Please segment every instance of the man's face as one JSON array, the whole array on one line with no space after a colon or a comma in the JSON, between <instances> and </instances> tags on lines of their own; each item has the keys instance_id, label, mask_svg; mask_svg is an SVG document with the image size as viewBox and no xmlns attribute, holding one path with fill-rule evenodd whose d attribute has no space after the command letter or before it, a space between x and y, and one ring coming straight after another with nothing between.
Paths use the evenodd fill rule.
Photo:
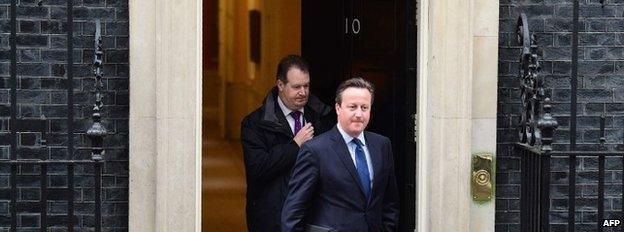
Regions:
<instances>
[{"instance_id":1,"label":"man's face","mask_svg":"<svg viewBox=\"0 0 624 232\"><path fill-rule=\"evenodd\" d=\"M287 73L286 78L288 83L283 83L281 80L277 79L277 84L279 92L279 95L285 106L292 110L299 110L303 108L306 104L308 100L309 92L309 86L310 82L309 74L303 71L296 67L291 67Z\"/></svg>"},{"instance_id":2,"label":"man's face","mask_svg":"<svg viewBox=\"0 0 624 232\"><path fill-rule=\"evenodd\" d=\"M353 137L358 136L361 132L365 130L370 118L371 103L372 97L368 89L364 88L359 88L349 87L342 92L342 103L340 104L336 103L335 107L338 121L342 129L348 134Z\"/></svg>"}]
</instances>

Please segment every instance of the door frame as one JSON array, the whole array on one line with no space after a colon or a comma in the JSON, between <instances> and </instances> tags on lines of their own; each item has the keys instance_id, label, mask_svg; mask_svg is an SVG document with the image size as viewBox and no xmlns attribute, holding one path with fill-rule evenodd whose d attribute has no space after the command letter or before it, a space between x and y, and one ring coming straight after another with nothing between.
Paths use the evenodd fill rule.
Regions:
<instances>
[{"instance_id":1,"label":"door frame","mask_svg":"<svg viewBox=\"0 0 624 232\"><path fill-rule=\"evenodd\" d=\"M129 0L130 34L130 86L129 229L133 231L201 231L201 64L202 0L181 0L174 3L167 0ZM470 204L468 182L469 153L441 162L449 148L464 146L470 148L474 146L474 132L478 132L471 109L483 109L488 115L479 118L491 123L481 129L493 133L495 152L496 94L496 66L490 67L497 62L498 18L498 2L484 1L470 2L459 7L454 0L419 0L417 18L418 65L417 80L418 108L417 145L418 153L416 182L417 216L417 231L443 231L447 228L475 228L469 221L490 222L483 231L493 231L494 211L493 204L475 210ZM494 88L489 82L484 90L492 98L482 97L473 99L474 95L449 105L448 97L435 97L442 93L453 91L479 92L480 88L473 88L471 80L463 87L451 81L456 81L458 76L447 67L455 67L468 70L464 74L469 77L483 75L494 80ZM468 135L462 134L462 140L441 132L453 129L457 134L457 128L444 127L443 120L451 121L468 130ZM450 37L439 31L454 32L449 25L470 25L466 36ZM444 56L448 52L468 46L468 53L460 56ZM472 47L493 45L494 49L488 46L486 51L473 56ZM466 110L464 103L468 104L468 113L461 111L459 115L444 115L458 109ZM454 207L446 207L456 200L459 204ZM441 144L446 144L441 150L434 149ZM451 173L439 173L442 169Z\"/></svg>"},{"instance_id":2,"label":"door frame","mask_svg":"<svg viewBox=\"0 0 624 232\"><path fill-rule=\"evenodd\" d=\"M202 72L202 0L197 0L129 0L130 50L130 66L129 173L129 231L201 231L201 174Z\"/></svg>"},{"instance_id":3,"label":"door frame","mask_svg":"<svg viewBox=\"0 0 624 232\"><path fill-rule=\"evenodd\" d=\"M418 91L418 120L417 201L417 231L494 231L496 193L492 193L490 200L482 202L473 201L471 193L471 157L476 154L485 152L491 154L496 160L496 130L498 41L499 1L469 1L459 3L453 0L418 0Z\"/></svg>"}]
</instances>

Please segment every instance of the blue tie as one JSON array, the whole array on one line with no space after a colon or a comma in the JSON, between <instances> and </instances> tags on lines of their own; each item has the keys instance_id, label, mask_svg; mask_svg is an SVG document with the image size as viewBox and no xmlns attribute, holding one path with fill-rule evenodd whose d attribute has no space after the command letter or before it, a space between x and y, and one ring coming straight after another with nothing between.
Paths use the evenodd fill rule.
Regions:
<instances>
[{"instance_id":1,"label":"blue tie","mask_svg":"<svg viewBox=\"0 0 624 232\"><path fill-rule=\"evenodd\" d=\"M365 154L363 150L361 141L359 139L355 138L351 141L356 144L355 154L356 162L356 166L360 181L364 190L364 193L367 199L370 199L371 191L371 184L370 175L367 163Z\"/></svg>"}]
</instances>

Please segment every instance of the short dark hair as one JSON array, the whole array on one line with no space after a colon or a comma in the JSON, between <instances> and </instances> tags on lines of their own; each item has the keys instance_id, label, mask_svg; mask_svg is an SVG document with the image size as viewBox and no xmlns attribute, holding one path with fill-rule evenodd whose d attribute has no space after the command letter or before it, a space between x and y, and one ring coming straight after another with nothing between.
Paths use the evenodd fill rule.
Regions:
<instances>
[{"instance_id":1,"label":"short dark hair","mask_svg":"<svg viewBox=\"0 0 624 232\"><path fill-rule=\"evenodd\" d=\"M364 88L368 90L371 94L371 102L373 98L374 100L374 85L370 82L360 77L355 77L357 78L352 78L345 81L340 84L336 92L335 101L339 106L342 102L342 92L348 88L352 87L355 88Z\"/></svg>"},{"instance_id":2,"label":"short dark hair","mask_svg":"<svg viewBox=\"0 0 624 232\"><path fill-rule=\"evenodd\" d=\"M295 67L299 69L303 72L305 73L309 73L309 66L308 64L301 56L292 54L286 56L281 59L277 67L277 71L276 78L280 80L285 83L289 82L288 81L287 78L287 74L289 70L293 67Z\"/></svg>"}]
</instances>

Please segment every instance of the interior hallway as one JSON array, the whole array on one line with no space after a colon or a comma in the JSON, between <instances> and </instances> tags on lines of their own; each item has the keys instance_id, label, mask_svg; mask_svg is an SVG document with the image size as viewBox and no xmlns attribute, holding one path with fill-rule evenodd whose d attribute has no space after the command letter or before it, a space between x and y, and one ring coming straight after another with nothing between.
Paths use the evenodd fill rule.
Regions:
<instances>
[{"instance_id":1,"label":"interior hallway","mask_svg":"<svg viewBox=\"0 0 624 232\"><path fill-rule=\"evenodd\" d=\"M233 231L237 232L246 231L245 212L246 187L244 167L240 142L240 123L243 117L258 107L262 102L268 90L275 85L275 75L277 63L286 54L301 54L301 0L257 0L241 1L219 0L203 0L203 26L202 57L203 77L202 81L203 93L202 181L203 186L202 201L202 231L217 232Z\"/></svg>"},{"instance_id":2,"label":"interior hallway","mask_svg":"<svg viewBox=\"0 0 624 232\"><path fill-rule=\"evenodd\" d=\"M204 130L202 149L203 162L202 173L203 188L202 199L202 232L237 232L246 231L245 214L245 177L242 152L242 149L239 141L231 141L219 138L217 125L217 121L204 121Z\"/></svg>"}]
</instances>

